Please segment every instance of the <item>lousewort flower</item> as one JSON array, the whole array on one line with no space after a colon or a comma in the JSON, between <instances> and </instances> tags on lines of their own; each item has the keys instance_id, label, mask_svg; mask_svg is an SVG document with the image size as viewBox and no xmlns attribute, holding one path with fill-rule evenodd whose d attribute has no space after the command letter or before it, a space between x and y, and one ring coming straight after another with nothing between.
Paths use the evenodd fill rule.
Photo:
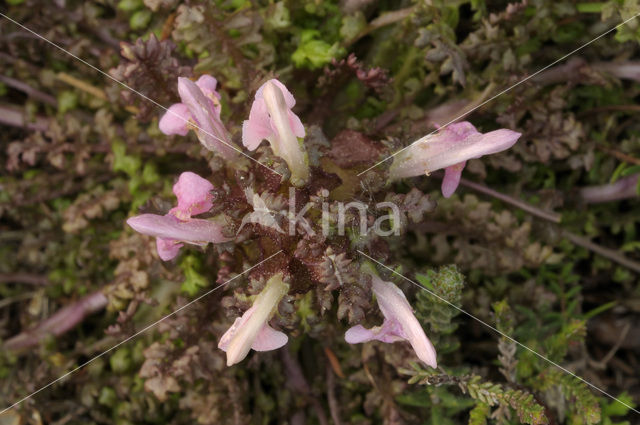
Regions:
<instances>
[{"instance_id":1,"label":"lousewort flower","mask_svg":"<svg viewBox=\"0 0 640 425\"><path fill-rule=\"evenodd\" d=\"M499 129L482 135L470 122L460 122L448 126L437 133L425 137L417 141L396 156L389 171L389 180L393 181L403 178L417 176L444 168L445 174L442 184L442 194L448 198L453 194L458 185L467 160L503 151L513 146L521 134L507 129Z\"/></svg>"},{"instance_id":2,"label":"lousewort flower","mask_svg":"<svg viewBox=\"0 0 640 425\"><path fill-rule=\"evenodd\" d=\"M250 150L255 150L264 139L268 140L275 155L282 157L286 162L291 172L291 183L298 186L303 184L308 180L309 170L305 150L297 138L305 138L305 129L298 116L293 113L291 109L296 103L294 97L282 83L275 79L271 79L261 86L256 93L255 98L250 111L249 120L244 121L242 132L243 144Z\"/></svg>"},{"instance_id":3,"label":"lousewort flower","mask_svg":"<svg viewBox=\"0 0 640 425\"><path fill-rule=\"evenodd\" d=\"M357 325L349 329L345 335L345 339L348 343L353 344L376 340L389 343L405 340L409 341L419 359L433 368L437 368L436 354L435 349L428 338L414 314L411 307L402 291L391 282L384 281L372 274L372 288L376 296L378 305L385 318L382 326L366 329L361 325Z\"/></svg>"},{"instance_id":4,"label":"lousewort flower","mask_svg":"<svg viewBox=\"0 0 640 425\"><path fill-rule=\"evenodd\" d=\"M231 141L230 137L220 118L220 95L216 90L217 80L209 75L203 75L195 83L188 78L178 77L178 89L182 102L172 105L159 121L159 128L164 134L171 135L176 134L185 136L190 128L194 129L201 143L208 149L216 152L226 160L236 159L238 151L236 147Z\"/></svg>"},{"instance_id":5,"label":"lousewort flower","mask_svg":"<svg viewBox=\"0 0 640 425\"><path fill-rule=\"evenodd\" d=\"M238 318L222 337L219 343L218 347L227 353L227 365L230 366L243 360L251 349L258 351L267 351L277 349L287 344L288 338L285 334L270 327L268 322L274 313L281 298L287 293L289 285L284 282L282 273L278 273L269 279L265 287L256 298L251 308Z\"/></svg>"},{"instance_id":6,"label":"lousewort flower","mask_svg":"<svg viewBox=\"0 0 640 425\"><path fill-rule=\"evenodd\" d=\"M156 237L156 242L158 254L162 260L167 261L176 257L184 242L197 245L205 245L209 243L218 243L230 240L222 232L222 225L213 221L202 219L192 218L191 216L207 212L213 205L211 192L213 185L205 179L191 172L185 172L180 175L177 183L173 187L173 191L178 200L178 205L169 211L166 215L144 214L130 218L126 221L132 228L140 233Z\"/></svg>"}]
</instances>

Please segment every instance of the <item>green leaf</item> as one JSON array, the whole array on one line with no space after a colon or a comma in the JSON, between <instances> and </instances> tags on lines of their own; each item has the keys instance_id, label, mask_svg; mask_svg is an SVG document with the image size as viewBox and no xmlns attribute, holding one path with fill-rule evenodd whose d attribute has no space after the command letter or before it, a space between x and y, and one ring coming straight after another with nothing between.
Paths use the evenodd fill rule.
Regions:
<instances>
[{"instance_id":1,"label":"green leaf","mask_svg":"<svg viewBox=\"0 0 640 425\"><path fill-rule=\"evenodd\" d=\"M65 90L60 92L57 99L58 101L58 110L61 115L67 112L76 108L78 101L77 94L73 91L69 90Z\"/></svg>"},{"instance_id":2,"label":"green leaf","mask_svg":"<svg viewBox=\"0 0 640 425\"><path fill-rule=\"evenodd\" d=\"M352 40L366 28L367 22L362 12L358 11L358 12L352 15L347 15L342 18L342 24L340 28L340 34L344 39L346 41Z\"/></svg>"},{"instance_id":3,"label":"green leaf","mask_svg":"<svg viewBox=\"0 0 640 425\"><path fill-rule=\"evenodd\" d=\"M98 401L99 404L104 405L110 407L114 406L118 399L115 390L110 387L105 386L101 389Z\"/></svg>"},{"instance_id":4,"label":"green leaf","mask_svg":"<svg viewBox=\"0 0 640 425\"><path fill-rule=\"evenodd\" d=\"M194 255L185 255L180 262L180 267L184 274L185 279L181 285L181 290L190 296L194 296L203 288L207 287L209 283L206 277L200 274L201 261Z\"/></svg>"},{"instance_id":5,"label":"green leaf","mask_svg":"<svg viewBox=\"0 0 640 425\"><path fill-rule=\"evenodd\" d=\"M429 393L425 391L416 392L405 394L401 394L396 397L398 403L410 406L419 407L427 407L431 406L431 398Z\"/></svg>"},{"instance_id":6,"label":"green leaf","mask_svg":"<svg viewBox=\"0 0 640 425\"><path fill-rule=\"evenodd\" d=\"M109 359L111 368L115 372L121 374L127 372L132 364L131 359L130 351L126 346L117 350Z\"/></svg>"},{"instance_id":7,"label":"green leaf","mask_svg":"<svg viewBox=\"0 0 640 425\"><path fill-rule=\"evenodd\" d=\"M122 0L118 2L117 8L123 11L128 12L132 12L143 8L144 4L142 0Z\"/></svg>"},{"instance_id":8,"label":"green leaf","mask_svg":"<svg viewBox=\"0 0 640 425\"><path fill-rule=\"evenodd\" d=\"M490 412L490 406L482 402L478 402L469 413L469 420L468 425L486 425L488 416Z\"/></svg>"},{"instance_id":9,"label":"green leaf","mask_svg":"<svg viewBox=\"0 0 640 425\"><path fill-rule=\"evenodd\" d=\"M146 28L151 20L152 16L152 11L145 9L144 10L140 10L134 13L129 20L129 24L132 30L140 30Z\"/></svg>"},{"instance_id":10,"label":"green leaf","mask_svg":"<svg viewBox=\"0 0 640 425\"><path fill-rule=\"evenodd\" d=\"M111 146L114 158L113 161L113 171L121 171L125 173L130 177L136 176L141 165L141 161L139 157L135 156L126 155L126 144L121 140L115 140Z\"/></svg>"},{"instance_id":11,"label":"green leaf","mask_svg":"<svg viewBox=\"0 0 640 425\"><path fill-rule=\"evenodd\" d=\"M630 408L626 406L629 406L634 409L637 405L634 403L632 397L626 392L624 392L618 396L617 399L603 405L602 410L603 416L625 416L630 412Z\"/></svg>"},{"instance_id":12,"label":"green leaf","mask_svg":"<svg viewBox=\"0 0 640 425\"><path fill-rule=\"evenodd\" d=\"M303 30L300 37L300 43L296 51L292 54L291 58L295 65L300 68L305 67L312 69L317 69L329 63L333 58L341 56L345 51L336 43L331 45L325 41L316 39L319 34L318 30Z\"/></svg>"}]
</instances>

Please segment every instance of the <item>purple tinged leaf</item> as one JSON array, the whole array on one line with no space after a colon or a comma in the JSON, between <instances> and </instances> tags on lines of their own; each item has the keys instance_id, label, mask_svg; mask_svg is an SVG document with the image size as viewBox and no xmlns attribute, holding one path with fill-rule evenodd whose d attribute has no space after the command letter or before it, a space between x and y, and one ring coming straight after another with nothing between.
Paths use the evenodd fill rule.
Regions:
<instances>
[{"instance_id":1,"label":"purple tinged leaf","mask_svg":"<svg viewBox=\"0 0 640 425\"><path fill-rule=\"evenodd\" d=\"M17 350L26 349L38 345L43 339L49 335L60 336L80 324L87 315L104 309L108 303L107 297L101 291L97 291L82 298L62 308L48 318L44 320L34 327L8 339L3 343L3 348L10 350Z\"/></svg>"}]
</instances>

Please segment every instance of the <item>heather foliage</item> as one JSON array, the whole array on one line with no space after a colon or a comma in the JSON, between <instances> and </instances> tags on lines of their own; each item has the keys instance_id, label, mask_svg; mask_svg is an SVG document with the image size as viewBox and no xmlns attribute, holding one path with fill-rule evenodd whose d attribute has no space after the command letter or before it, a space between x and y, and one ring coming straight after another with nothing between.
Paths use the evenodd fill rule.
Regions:
<instances>
[{"instance_id":1,"label":"heather foliage","mask_svg":"<svg viewBox=\"0 0 640 425\"><path fill-rule=\"evenodd\" d=\"M129 337L134 337L0 416L1 423L231 424L630 424L638 421L640 359L639 217L640 127L635 119L640 88L640 21L634 20L499 96L492 97L640 11L637 1L368 1L11 0L1 11L123 83L111 80L7 20L0 17L0 164L0 410ZM608 398L580 378L620 399Z\"/></svg>"}]
</instances>

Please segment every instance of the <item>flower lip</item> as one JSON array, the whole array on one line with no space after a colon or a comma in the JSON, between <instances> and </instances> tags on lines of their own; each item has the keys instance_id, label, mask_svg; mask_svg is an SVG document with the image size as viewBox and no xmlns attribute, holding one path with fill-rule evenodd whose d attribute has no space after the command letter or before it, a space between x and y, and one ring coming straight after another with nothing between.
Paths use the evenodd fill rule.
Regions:
<instances>
[{"instance_id":1,"label":"flower lip","mask_svg":"<svg viewBox=\"0 0 640 425\"><path fill-rule=\"evenodd\" d=\"M213 205L213 197L211 191L215 188L209 181L192 172L187 171L182 173L173 187L173 191L178 201L178 206L171 211L179 218L184 220L189 218L193 215L197 215L209 211Z\"/></svg>"},{"instance_id":2,"label":"flower lip","mask_svg":"<svg viewBox=\"0 0 640 425\"><path fill-rule=\"evenodd\" d=\"M159 122L159 128L161 132L167 135L172 135L177 134L185 137L188 134L189 128L188 124L191 119L191 115L187 106L182 103L176 103L168 108L167 112L162 116Z\"/></svg>"},{"instance_id":3,"label":"flower lip","mask_svg":"<svg viewBox=\"0 0 640 425\"><path fill-rule=\"evenodd\" d=\"M234 160L237 156L238 150L231 141L229 135L220 118L220 94L216 91L217 81L212 76L202 75L196 83L185 77L178 77L178 92L182 101L171 106L160 120L159 125L161 131L166 134L175 134L186 135L190 128L194 129L201 143L208 149L217 152L226 160Z\"/></svg>"},{"instance_id":4,"label":"flower lip","mask_svg":"<svg viewBox=\"0 0 640 425\"><path fill-rule=\"evenodd\" d=\"M156 238L156 246L157 252L162 261L170 261L178 255L180 250L183 246L183 244L177 241L168 239Z\"/></svg>"}]
</instances>

